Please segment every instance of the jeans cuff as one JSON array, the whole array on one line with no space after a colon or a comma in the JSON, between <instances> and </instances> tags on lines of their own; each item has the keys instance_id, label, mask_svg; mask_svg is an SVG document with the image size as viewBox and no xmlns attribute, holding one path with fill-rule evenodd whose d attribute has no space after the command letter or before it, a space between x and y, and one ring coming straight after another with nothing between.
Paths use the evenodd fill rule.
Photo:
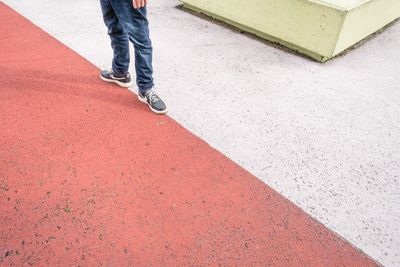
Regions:
<instances>
[{"instance_id":1,"label":"jeans cuff","mask_svg":"<svg viewBox=\"0 0 400 267\"><path fill-rule=\"evenodd\" d=\"M129 74L129 71L127 70L122 70L124 71L118 70L113 67L112 70L113 74L118 75L124 75Z\"/></svg>"},{"instance_id":2,"label":"jeans cuff","mask_svg":"<svg viewBox=\"0 0 400 267\"><path fill-rule=\"evenodd\" d=\"M139 87L138 90L140 93L145 93L147 91L151 90L154 86L154 84L151 84L153 85L143 87Z\"/></svg>"}]
</instances>

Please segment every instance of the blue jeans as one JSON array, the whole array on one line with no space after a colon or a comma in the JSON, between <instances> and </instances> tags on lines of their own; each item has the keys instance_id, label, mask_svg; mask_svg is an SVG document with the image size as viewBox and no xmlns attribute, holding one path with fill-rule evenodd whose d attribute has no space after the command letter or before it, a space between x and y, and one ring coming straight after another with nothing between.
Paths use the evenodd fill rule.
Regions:
<instances>
[{"instance_id":1,"label":"blue jeans","mask_svg":"<svg viewBox=\"0 0 400 267\"><path fill-rule=\"evenodd\" d=\"M133 8L132 0L100 0L101 7L104 21L108 29L108 33L111 39L111 44L113 51L113 56L112 69L115 74L123 74L128 73L130 60L129 41L133 42L135 53L135 59L136 81L140 93L142 93L150 89L154 86L153 79L152 54L153 50L149 34L149 30L146 7L138 9Z\"/></svg>"}]
</instances>

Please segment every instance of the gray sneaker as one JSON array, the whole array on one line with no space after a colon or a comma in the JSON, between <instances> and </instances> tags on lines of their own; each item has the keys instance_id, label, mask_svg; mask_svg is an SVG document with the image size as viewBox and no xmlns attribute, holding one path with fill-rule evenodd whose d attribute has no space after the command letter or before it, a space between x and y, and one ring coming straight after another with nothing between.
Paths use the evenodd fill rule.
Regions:
<instances>
[{"instance_id":1,"label":"gray sneaker","mask_svg":"<svg viewBox=\"0 0 400 267\"><path fill-rule=\"evenodd\" d=\"M100 78L105 81L108 82L115 83L122 87L126 87L125 88L132 86L131 77L129 73L125 74L118 75L113 73L112 70L103 70L102 72L101 70Z\"/></svg>"},{"instance_id":2,"label":"gray sneaker","mask_svg":"<svg viewBox=\"0 0 400 267\"><path fill-rule=\"evenodd\" d=\"M157 114L163 114L167 113L167 108L165 104L161 99L156 93L155 93L154 88L143 93L138 93L138 98L141 102L146 103L153 112Z\"/></svg>"}]
</instances>

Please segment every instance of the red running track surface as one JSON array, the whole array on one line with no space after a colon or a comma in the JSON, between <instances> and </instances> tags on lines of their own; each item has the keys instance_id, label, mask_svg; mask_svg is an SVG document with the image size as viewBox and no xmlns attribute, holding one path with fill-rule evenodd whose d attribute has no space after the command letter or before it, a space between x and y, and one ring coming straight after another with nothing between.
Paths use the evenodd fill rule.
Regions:
<instances>
[{"instance_id":1,"label":"red running track surface","mask_svg":"<svg viewBox=\"0 0 400 267\"><path fill-rule=\"evenodd\" d=\"M141 266L145 265L190 266L220 265L253 266L377 266L375 262L341 238L307 215L293 204L217 151L183 128L169 117L153 115L130 91L100 81L97 68L0 2L0 153L0 264L7 266L35 265L40 266Z\"/></svg>"}]
</instances>

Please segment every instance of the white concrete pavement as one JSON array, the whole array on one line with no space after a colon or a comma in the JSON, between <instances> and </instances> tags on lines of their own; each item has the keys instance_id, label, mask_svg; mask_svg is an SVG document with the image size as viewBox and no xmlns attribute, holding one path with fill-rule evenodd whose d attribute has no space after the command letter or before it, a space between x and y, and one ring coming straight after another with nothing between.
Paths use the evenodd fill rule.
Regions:
<instances>
[{"instance_id":1,"label":"white concrete pavement","mask_svg":"<svg viewBox=\"0 0 400 267\"><path fill-rule=\"evenodd\" d=\"M160 93L169 105L170 116L299 206L308 213L386 266L400 266L400 28L400 22L396 23L357 49L326 64L321 64L274 47L176 8L180 3L175 0L150 0L149 11L152 38L155 50L154 61L156 82ZM101 68L110 67L111 49L97 0L6 0L2 1L12 7L59 40Z\"/></svg>"}]
</instances>

